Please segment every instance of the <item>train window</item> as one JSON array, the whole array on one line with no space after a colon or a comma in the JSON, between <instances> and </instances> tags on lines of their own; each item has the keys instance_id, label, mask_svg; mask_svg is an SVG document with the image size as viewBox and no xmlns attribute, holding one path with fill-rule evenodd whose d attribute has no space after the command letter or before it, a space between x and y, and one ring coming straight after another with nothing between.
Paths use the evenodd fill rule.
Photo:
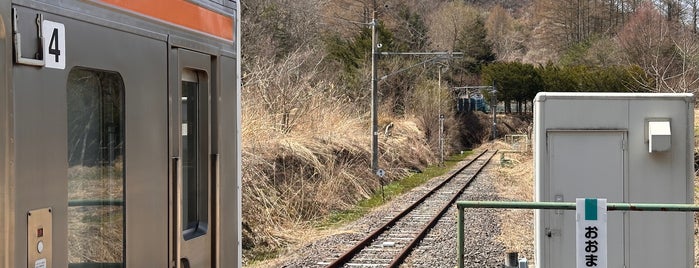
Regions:
<instances>
[{"instance_id":1,"label":"train window","mask_svg":"<svg viewBox=\"0 0 699 268\"><path fill-rule=\"evenodd\" d=\"M67 103L68 183L68 251L70 267L83 264L103 265L111 267L123 267L125 255L124 206L124 86L121 76L117 73L80 68L74 68L69 73L67 85Z\"/></svg>"},{"instance_id":2,"label":"train window","mask_svg":"<svg viewBox=\"0 0 699 268\"><path fill-rule=\"evenodd\" d=\"M181 92L181 145L182 150L181 154L183 166L182 183L182 222L184 239L188 240L206 234L208 227L207 221L208 217L208 170L206 166L208 146L207 134L208 124L207 101L208 103L207 78L203 72L185 69L182 71Z\"/></svg>"}]
</instances>

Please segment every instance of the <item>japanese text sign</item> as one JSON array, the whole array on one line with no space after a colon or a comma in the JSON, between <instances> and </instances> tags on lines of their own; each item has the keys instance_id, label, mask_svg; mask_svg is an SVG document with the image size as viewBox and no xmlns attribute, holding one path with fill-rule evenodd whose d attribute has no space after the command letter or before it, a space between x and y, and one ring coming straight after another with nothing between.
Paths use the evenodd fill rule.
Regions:
<instances>
[{"instance_id":1,"label":"japanese text sign","mask_svg":"<svg viewBox=\"0 0 699 268\"><path fill-rule=\"evenodd\" d=\"M607 268L607 208L606 199L578 198L576 200L576 268L591 267L598 267Z\"/></svg>"}]
</instances>

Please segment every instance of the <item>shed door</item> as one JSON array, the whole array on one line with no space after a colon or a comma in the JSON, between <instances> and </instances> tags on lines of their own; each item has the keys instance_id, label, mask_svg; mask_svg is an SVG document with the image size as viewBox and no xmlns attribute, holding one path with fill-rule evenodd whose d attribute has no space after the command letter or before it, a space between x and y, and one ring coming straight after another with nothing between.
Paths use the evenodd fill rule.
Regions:
<instances>
[{"instance_id":1,"label":"shed door","mask_svg":"<svg viewBox=\"0 0 699 268\"><path fill-rule=\"evenodd\" d=\"M563 131L561 132L548 132L547 136L549 161L549 200L569 202L575 202L575 198L606 198L608 202L624 202L624 145L626 133L621 131ZM549 241L549 267L575 267L575 225L575 210L559 211L547 210L551 234ZM624 255L623 212L610 212L608 216L608 267L624 267Z\"/></svg>"}]
</instances>

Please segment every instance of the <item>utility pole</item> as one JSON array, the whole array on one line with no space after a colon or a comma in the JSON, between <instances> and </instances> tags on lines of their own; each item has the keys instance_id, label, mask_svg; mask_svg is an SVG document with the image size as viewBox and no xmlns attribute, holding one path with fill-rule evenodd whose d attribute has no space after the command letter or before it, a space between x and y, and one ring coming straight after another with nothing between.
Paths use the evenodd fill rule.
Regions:
<instances>
[{"instance_id":1,"label":"utility pole","mask_svg":"<svg viewBox=\"0 0 699 268\"><path fill-rule=\"evenodd\" d=\"M491 99L493 103L493 113L492 118L493 116L492 135L492 140L495 140L497 136L496 120L497 100L496 93L497 95L496 83L494 79L491 93L492 91L492 95Z\"/></svg>"},{"instance_id":2,"label":"utility pole","mask_svg":"<svg viewBox=\"0 0 699 268\"><path fill-rule=\"evenodd\" d=\"M371 143L372 147L372 173L376 173L378 169L378 117L377 113L378 99L378 86L377 61L378 61L376 28L377 24L376 18L377 10L377 4L375 0L373 2L373 7L371 27L372 35L372 48L371 52L372 60L372 75L371 94L372 102L371 106L372 128L372 139Z\"/></svg>"},{"instance_id":3,"label":"utility pole","mask_svg":"<svg viewBox=\"0 0 699 268\"><path fill-rule=\"evenodd\" d=\"M463 52L379 52L378 49L381 45L377 39L377 29L378 23L376 19L377 13L377 2L374 0L371 25L372 39L371 59L372 71L371 95L372 101L371 105L372 135L371 145L372 149L372 161L371 163L372 173L376 174L379 170L378 159L379 146L378 141L378 87L378 72L377 65L379 55L401 55L424 56L434 56L436 58L422 62L424 63L444 57L450 58L454 55L463 55ZM391 75L399 73L413 67L420 65L418 64L381 77L383 79Z\"/></svg>"},{"instance_id":4,"label":"utility pole","mask_svg":"<svg viewBox=\"0 0 699 268\"><path fill-rule=\"evenodd\" d=\"M444 115L442 114L441 107L441 81L442 65L439 66L438 79L438 87L437 91L438 99L438 107L439 129L439 138L440 158L440 166L444 166Z\"/></svg>"},{"instance_id":5,"label":"utility pole","mask_svg":"<svg viewBox=\"0 0 699 268\"><path fill-rule=\"evenodd\" d=\"M440 114L439 119L440 128L439 129L439 137L440 155L440 166L444 166L444 115Z\"/></svg>"}]
</instances>

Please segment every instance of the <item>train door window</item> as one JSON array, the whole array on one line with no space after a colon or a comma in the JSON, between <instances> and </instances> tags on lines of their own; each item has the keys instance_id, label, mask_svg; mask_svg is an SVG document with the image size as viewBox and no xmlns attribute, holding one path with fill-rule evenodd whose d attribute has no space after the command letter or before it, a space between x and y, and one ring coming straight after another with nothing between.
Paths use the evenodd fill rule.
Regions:
<instances>
[{"instance_id":1,"label":"train door window","mask_svg":"<svg viewBox=\"0 0 699 268\"><path fill-rule=\"evenodd\" d=\"M181 94L181 138L183 171L182 172L182 202L181 206L183 234L185 240L194 238L206 234L208 227L208 177L207 160L204 156L208 155L208 101L207 78L204 72L187 69L182 69Z\"/></svg>"},{"instance_id":2,"label":"train door window","mask_svg":"<svg viewBox=\"0 0 699 268\"><path fill-rule=\"evenodd\" d=\"M74 68L69 74L67 83L68 171L68 251L70 267L122 267L125 259L124 188L124 85L121 77L118 73L81 68Z\"/></svg>"}]
</instances>

